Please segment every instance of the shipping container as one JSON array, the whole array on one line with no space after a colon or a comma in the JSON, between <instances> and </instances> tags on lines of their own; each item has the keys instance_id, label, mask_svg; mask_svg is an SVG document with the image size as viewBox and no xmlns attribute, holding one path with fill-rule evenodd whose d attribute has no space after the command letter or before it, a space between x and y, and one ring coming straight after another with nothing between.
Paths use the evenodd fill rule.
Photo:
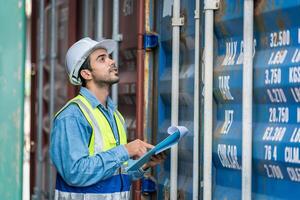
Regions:
<instances>
[{"instance_id":1,"label":"shipping container","mask_svg":"<svg viewBox=\"0 0 300 200\"><path fill-rule=\"evenodd\" d=\"M1 2L0 11L0 23L1 27L0 36L0 90L1 94L0 107L0 128L1 132L0 145L0 187L1 199L21 199L22 195L23 167L23 154L24 132L24 91L25 87L24 83L25 73L25 69L26 29L25 6L25 1L13 0L6 2Z\"/></svg>"},{"instance_id":2,"label":"shipping container","mask_svg":"<svg viewBox=\"0 0 300 200\"><path fill-rule=\"evenodd\" d=\"M252 199L298 199L299 175L299 130L300 126L299 89L300 85L299 78L299 22L298 17L299 1L254 1L253 79L252 144ZM222 199L242 199L242 128L243 124L242 109L244 44L243 39L244 1L229 1L221 1L214 13L213 56L213 110L212 189L212 198L217 200ZM181 1L180 15L185 20L180 32L180 57L179 124L187 126L191 133L179 143L178 178L178 199L192 199L193 159L193 93L194 61L194 13L195 7L194 2ZM173 1L157 2L157 12L156 16L157 30L160 37L158 60L159 73L158 102L157 114L158 118L158 142L166 136L166 129L171 123L171 80L172 50L172 12ZM158 168L157 173L159 188L159 194L158 199L169 198L170 170L171 155L162 168ZM202 138L208 133L203 131L204 122L199 120ZM203 19L201 25L201 41L205 40ZM201 113L205 119L206 108L202 106ZM207 9L203 9L200 19L202 20ZM200 146L200 153L203 157L204 146ZM207 160L201 160L200 169ZM203 72L207 69L202 65ZM200 86L200 95L203 91ZM204 50L206 44L202 44ZM203 106L199 100L199 105Z\"/></svg>"},{"instance_id":3,"label":"shipping container","mask_svg":"<svg viewBox=\"0 0 300 200\"><path fill-rule=\"evenodd\" d=\"M299 49L299 11L300 1L279 1L254 1L253 73L252 148L252 199L299 199L299 193L299 152L299 142L298 138L300 125L299 92L300 83L299 78L298 53ZM214 199L241 199L242 192L241 188L242 172L242 121L242 101L243 69L243 55L245 47L243 35L243 15L244 1L220 1L220 8L215 12L214 57L214 78L213 82L214 100L213 153L213 195Z\"/></svg>"},{"instance_id":4,"label":"shipping container","mask_svg":"<svg viewBox=\"0 0 300 200\"><path fill-rule=\"evenodd\" d=\"M173 160L177 156L171 151L167 151L167 160L146 175L157 184L154 188L144 185L150 182L144 179L141 190L148 194L149 199L174 199L206 199L202 194L209 192L212 199L221 200L225 199L236 200L247 194L242 188L242 181L245 177L242 171L243 152L246 159L248 150L243 146L243 128L245 120L243 116L243 92L249 88L243 88L245 62L245 49L249 47L244 37L245 2L252 2L241 0L199 1L149 0L145 1L123 0L119 2L119 33L118 38L113 34L113 1L103 1L103 34L106 38L119 39L119 50L118 61L121 79L118 85L118 105L127 122L129 141L139 137L155 144L167 136L167 129L171 124L187 126L189 134L181 140L178 146L177 194L171 193ZM251 199L297 199L300 194L298 189L300 180L300 159L299 155L300 139L300 69L299 65L300 59L300 0L255 0L253 9L254 25L252 46L253 76L253 96L248 96L252 101L252 112L246 113L250 115L253 123L249 124L251 141L245 141L252 149L248 154L251 162ZM65 52L70 45L83 36L97 37L97 8L99 1L61 1L57 5L58 48L55 85L57 89L56 110L69 98L75 95L78 90L68 86L63 70ZM43 141L43 174L47 173L47 155L49 127L45 126L49 124L49 86L50 38L49 31L46 35L47 59L44 68L44 118L43 133L45 137ZM205 79L204 75L209 66L204 63L208 57L202 52L207 51L209 44L205 42L209 37L213 40L212 57L213 77L211 81L213 87L210 94L213 98L209 103L212 107L212 132L204 132L210 112L204 101L207 97L205 92L210 85ZM37 78L34 73L32 88L32 138L31 173L35 177L37 161L36 154L37 99ZM205 36L205 19L208 11L213 11L213 33ZM174 68L174 50L179 51L179 78L172 76ZM32 64L36 66L38 53L36 39L32 39ZM50 3L45 6L46 17L46 30L50 31ZM174 49L174 28L179 28L179 47ZM173 95L178 95L178 118L174 113L174 104ZM51 184L48 177L43 179L43 191L48 191ZM32 38L36 38L38 20L34 17L33 24ZM180 6L179 19L174 19L174 8L178 1ZM212 137L212 147L208 150L206 139L208 135ZM38 1L34 1L33 16L37 17ZM199 130L198 147L195 147L196 126ZM139 183L133 189L134 195L139 194ZM206 181L207 172L213 173L211 181ZM202 171L209 163L212 167L208 171ZM207 159L205 152L211 153L212 160ZM171 89L178 82L178 92ZM143 35L143 47L140 46L140 35ZM197 1L201 8L195 13ZM193 189L196 183L198 187L197 195ZM206 190L206 185L211 185L211 190ZM201 28L196 32L197 23ZM143 22L143 27L139 27L139 22ZM206 3L217 2L212 6ZM35 183L32 177L32 190ZM198 102L194 99L199 95ZM200 71L196 69L200 64ZM199 173L195 172L195 165ZM194 160L199 155L199 160Z\"/></svg>"},{"instance_id":5,"label":"shipping container","mask_svg":"<svg viewBox=\"0 0 300 200\"><path fill-rule=\"evenodd\" d=\"M70 45L76 41L80 34L78 30L80 26L80 21L77 12L78 2L65 0L56 1L55 7L56 11L56 19L53 27L52 24L52 15L51 10L52 6L51 1L45 1L43 9L40 9L41 1L31 0L32 12L29 20L30 24L28 27L30 35L28 39L30 50L26 53L30 56L31 72L31 76L30 129L30 199L35 199L39 198L46 199L52 199L54 194L54 189L56 173L49 156L50 127L53 116L69 99L73 97L78 89L72 86L69 82L65 70L65 54ZM41 14L45 15L43 16L43 33L41 33ZM51 74L52 62L54 62L54 75ZM55 51L52 50L53 42L56 47ZM54 94L50 94L52 86L54 89ZM54 26L54 35L51 33ZM39 116L39 110L43 113ZM44 44L42 49L40 43ZM52 75L54 82L51 82ZM42 124L40 129L39 124ZM39 106L41 102L41 109Z\"/></svg>"},{"instance_id":6,"label":"shipping container","mask_svg":"<svg viewBox=\"0 0 300 200\"><path fill-rule=\"evenodd\" d=\"M152 142L157 143L167 136L167 129L172 124L171 120L172 116L172 99L172 82L179 81L179 93L178 124L187 127L189 131L188 135L181 140L178 147L178 173L177 186L178 190L177 199L192 199L193 167L193 125L194 121L193 117L194 109L194 78L195 30L195 22L194 18L195 2L187 1L181 1L180 16L184 18L184 24L180 27L179 76L178 80L172 77L172 42L173 38L172 31L172 18L173 14L172 9L174 5L173 1L156 1L156 18L155 20L157 32L159 36L159 47L157 50L158 83L157 90L157 108L154 110L158 120L156 141ZM158 168L156 173L159 191L156 199L169 199L170 195L171 161L172 157L170 153L163 166Z\"/></svg>"}]
</instances>

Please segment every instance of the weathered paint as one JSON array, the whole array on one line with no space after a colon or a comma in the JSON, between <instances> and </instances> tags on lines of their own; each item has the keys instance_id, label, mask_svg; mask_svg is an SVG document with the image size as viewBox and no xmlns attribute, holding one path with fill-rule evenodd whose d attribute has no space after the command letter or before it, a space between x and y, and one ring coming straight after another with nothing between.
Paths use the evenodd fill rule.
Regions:
<instances>
[{"instance_id":1,"label":"weathered paint","mask_svg":"<svg viewBox=\"0 0 300 200\"><path fill-rule=\"evenodd\" d=\"M25 57L25 30L26 26L25 21L25 8L24 1L20 0L12 0L10 1L1 1L0 14L0 22L1 26L0 39L0 91L1 95L0 106L0 128L1 132L0 149L0 189L1 199L22 199L22 173L23 151L23 138L24 130L23 126L24 112L24 79Z\"/></svg>"}]
</instances>

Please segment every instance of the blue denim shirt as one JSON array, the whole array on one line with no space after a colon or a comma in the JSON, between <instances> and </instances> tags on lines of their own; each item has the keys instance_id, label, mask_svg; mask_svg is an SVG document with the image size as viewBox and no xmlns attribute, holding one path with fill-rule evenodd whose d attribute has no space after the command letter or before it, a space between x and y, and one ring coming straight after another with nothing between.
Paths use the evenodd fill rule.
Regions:
<instances>
[{"instance_id":1,"label":"blue denim shirt","mask_svg":"<svg viewBox=\"0 0 300 200\"><path fill-rule=\"evenodd\" d=\"M130 161L129 155L124 145L119 145L116 147L104 152L98 153L94 156L89 156L89 151L88 146L92 131L92 128L82 113L79 107L75 104L70 104L55 118L51 134L50 153L51 158L58 172L69 185L78 186L88 186L110 177L125 161ZM82 95L90 102L93 107L96 107L104 113L110 124L113 130L114 136L119 144L119 140L117 132L117 126L113 117L113 113L117 108L109 97L107 101L107 108L101 104L97 98L86 88L82 87L79 93ZM130 174L134 180L143 176L143 171L139 170Z\"/></svg>"}]
</instances>

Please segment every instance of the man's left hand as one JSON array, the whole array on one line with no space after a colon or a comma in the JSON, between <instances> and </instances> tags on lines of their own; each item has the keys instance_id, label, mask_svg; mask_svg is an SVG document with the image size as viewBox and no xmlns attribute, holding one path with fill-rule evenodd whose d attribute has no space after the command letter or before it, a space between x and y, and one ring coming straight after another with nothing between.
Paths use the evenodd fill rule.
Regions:
<instances>
[{"instance_id":1,"label":"man's left hand","mask_svg":"<svg viewBox=\"0 0 300 200\"><path fill-rule=\"evenodd\" d=\"M142 167L145 172L148 168L153 167L157 165L162 163L165 159L166 158L166 154L163 152L160 153L156 155L153 155L150 159L150 161L149 161Z\"/></svg>"}]
</instances>

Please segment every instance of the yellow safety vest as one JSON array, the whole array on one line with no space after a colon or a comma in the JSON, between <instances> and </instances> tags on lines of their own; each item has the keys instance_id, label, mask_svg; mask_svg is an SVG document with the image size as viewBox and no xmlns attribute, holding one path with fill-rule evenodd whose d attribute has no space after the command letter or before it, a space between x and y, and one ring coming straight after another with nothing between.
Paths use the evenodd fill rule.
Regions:
<instances>
[{"instance_id":1,"label":"yellow safety vest","mask_svg":"<svg viewBox=\"0 0 300 200\"><path fill-rule=\"evenodd\" d=\"M96 106L94 109L87 99L81 95L78 95L67 103L57 114L57 115L69 105L73 103L77 104L88 122L92 128L91 138L88 146L89 150L89 156L93 156L98 153L108 150L117 146L118 145L109 122L106 118L104 114ZM129 199L130 195L130 182L127 174L124 169L127 165L126 161L117 173L111 178L103 181L101 181L95 185L95 189L98 189L96 185L103 185L103 187L109 187L110 183L119 184L118 181L122 180L122 188L127 188L122 190L122 191L110 193L96 193L77 192L85 189L70 187L61 179L59 174L57 178L60 183L60 185L63 184L66 191L62 191L56 188L55 195L55 199L74 199L78 200L89 199ZM124 119L118 111L114 111L114 118L116 122L120 141L119 144L127 144L127 139ZM89 190L94 186L89 186Z\"/></svg>"},{"instance_id":2,"label":"yellow safety vest","mask_svg":"<svg viewBox=\"0 0 300 200\"><path fill-rule=\"evenodd\" d=\"M93 108L92 106L82 95L78 95L78 96L72 99L69 103L76 103L79 107L92 128L92 132L89 147L89 155L92 156L99 152L106 151L117 146L117 143L110 125L104 114L97 107ZM125 123L124 119L120 113L117 110L114 114L114 118L115 118L119 135L120 144L127 144L127 138L125 128Z\"/></svg>"}]
</instances>

